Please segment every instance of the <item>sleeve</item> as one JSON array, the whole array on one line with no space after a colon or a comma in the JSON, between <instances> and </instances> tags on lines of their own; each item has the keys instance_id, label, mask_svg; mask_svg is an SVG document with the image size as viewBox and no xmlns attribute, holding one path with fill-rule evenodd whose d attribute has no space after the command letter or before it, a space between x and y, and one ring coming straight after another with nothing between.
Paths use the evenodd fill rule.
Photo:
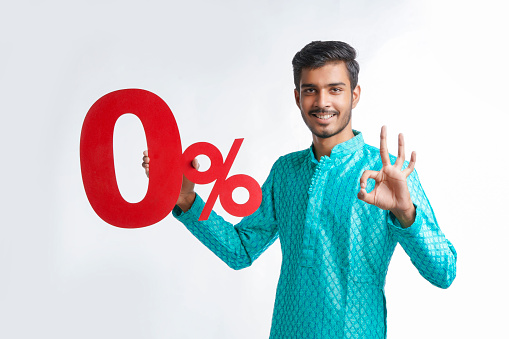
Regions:
<instances>
[{"instance_id":1,"label":"sleeve","mask_svg":"<svg viewBox=\"0 0 509 339\"><path fill-rule=\"evenodd\" d=\"M456 275L456 264L457 254L452 244L445 237L439 227L433 211L419 181L417 172L414 170L407 180L408 185L413 203L416 208L416 217L414 222L409 228L403 228L397 219L392 213L388 211L387 221L396 239L401 245L410 258L413 264L418 270L420 274L432 284L441 288L448 288L452 283Z\"/></svg>"},{"instance_id":2,"label":"sleeve","mask_svg":"<svg viewBox=\"0 0 509 339\"><path fill-rule=\"evenodd\" d=\"M274 174L276 165L274 165L267 179L262 187L262 203L255 213L246 217L238 224L234 226L212 211L208 219L203 221L197 221L205 204L198 194L192 207L185 213L176 205L172 214L187 227L192 234L230 267L237 270L250 266L278 237L278 230L274 207Z\"/></svg>"}]
</instances>

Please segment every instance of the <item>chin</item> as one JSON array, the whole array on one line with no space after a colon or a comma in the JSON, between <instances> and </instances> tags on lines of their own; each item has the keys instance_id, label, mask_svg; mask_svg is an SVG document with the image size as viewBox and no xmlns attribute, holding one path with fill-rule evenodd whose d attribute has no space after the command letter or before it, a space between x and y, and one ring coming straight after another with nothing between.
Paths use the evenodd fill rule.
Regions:
<instances>
[{"instance_id":1,"label":"chin","mask_svg":"<svg viewBox=\"0 0 509 339\"><path fill-rule=\"evenodd\" d=\"M312 132L314 136L315 136L322 139L326 139L334 136L336 135L341 131L335 132L327 132L325 131L321 133L313 132Z\"/></svg>"}]
</instances>

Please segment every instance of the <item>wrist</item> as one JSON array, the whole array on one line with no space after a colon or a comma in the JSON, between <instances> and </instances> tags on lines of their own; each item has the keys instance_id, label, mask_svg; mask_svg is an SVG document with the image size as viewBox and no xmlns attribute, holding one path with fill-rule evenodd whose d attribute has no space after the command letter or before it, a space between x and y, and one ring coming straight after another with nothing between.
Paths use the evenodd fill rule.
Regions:
<instances>
[{"instance_id":1,"label":"wrist","mask_svg":"<svg viewBox=\"0 0 509 339\"><path fill-rule=\"evenodd\" d=\"M176 204L183 212L187 212L192 206L194 202L196 197L196 193L194 191L189 193L184 194L180 194Z\"/></svg>"},{"instance_id":2,"label":"wrist","mask_svg":"<svg viewBox=\"0 0 509 339\"><path fill-rule=\"evenodd\" d=\"M398 220L401 225L403 228L407 228L411 226L414 222L416 217L416 210L415 205L411 202L410 207L403 209L398 209L390 210Z\"/></svg>"}]
</instances>

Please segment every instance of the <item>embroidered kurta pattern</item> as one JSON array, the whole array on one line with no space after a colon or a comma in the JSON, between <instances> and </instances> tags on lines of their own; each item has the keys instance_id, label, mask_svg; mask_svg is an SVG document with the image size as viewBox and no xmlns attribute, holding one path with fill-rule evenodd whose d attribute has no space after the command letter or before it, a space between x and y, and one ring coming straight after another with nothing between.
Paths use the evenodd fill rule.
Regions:
<instances>
[{"instance_id":1,"label":"embroidered kurta pattern","mask_svg":"<svg viewBox=\"0 0 509 339\"><path fill-rule=\"evenodd\" d=\"M278 158L262 188L263 200L258 210L234 226L213 212L207 221L197 222L205 203L198 195L191 209L185 213L176 206L173 213L198 239L234 270L250 266L279 236L282 253L282 262L273 315L270 339L320 338L386 338L386 312L384 288L388 266L396 245L400 243L421 275L434 285L446 289L456 276L456 251L441 231L415 171L406 179L416 211L416 220L410 228L403 229L393 214L359 200L360 178L364 170L380 170L382 166L379 149L365 144L360 132L354 131L355 137L336 146L329 157L323 156L319 162L315 159L312 148ZM372 191L375 180L368 180L367 192ZM397 159L391 155L392 164Z\"/></svg>"}]
</instances>

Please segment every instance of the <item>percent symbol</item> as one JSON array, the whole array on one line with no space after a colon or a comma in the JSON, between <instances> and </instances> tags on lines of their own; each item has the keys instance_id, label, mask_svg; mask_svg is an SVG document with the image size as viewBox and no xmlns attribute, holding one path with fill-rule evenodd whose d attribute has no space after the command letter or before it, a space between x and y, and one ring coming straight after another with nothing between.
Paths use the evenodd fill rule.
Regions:
<instances>
[{"instance_id":1,"label":"percent symbol","mask_svg":"<svg viewBox=\"0 0 509 339\"><path fill-rule=\"evenodd\" d=\"M241 146L243 139L235 139L224 163L220 151L212 144L205 142L198 142L188 147L183 154L184 175L191 181L197 184L207 184L216 180L198 221L207 220L218 197L220 198L221 204L225 210L230 214L239 217L251 214L257 210L261 203L262 199L262 192L260 187L256 181L251 177L247 175L241 174L234 175L227 179L228 174L231 168ZM210 159L211 165L207 171L201 172L195 169L192 165L192 160L199 155L205 155ZM244 187L249 193L249 198L244 204L239 204L234 201L232 195L234 190L239 187Z\"/></svg>"}]
</instances>

